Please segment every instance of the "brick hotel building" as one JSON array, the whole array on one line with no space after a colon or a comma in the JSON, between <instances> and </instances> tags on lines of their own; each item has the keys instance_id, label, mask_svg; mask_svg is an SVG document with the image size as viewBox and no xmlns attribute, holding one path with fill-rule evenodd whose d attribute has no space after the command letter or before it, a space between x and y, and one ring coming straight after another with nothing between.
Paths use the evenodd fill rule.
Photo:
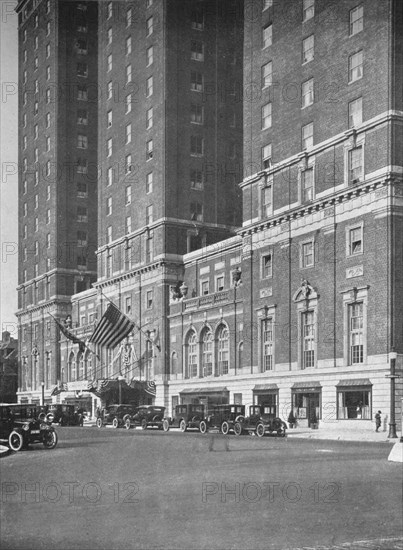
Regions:
<instances>
[{"instance_id":1,"label":"brick hotel building","mask_svg":"<svg viewBox=\"0 0 403 550\"><path fill-rule=\"evenodd\" d=\"M108 98L99 104L98 135L98 275L92 289L72 295L70 304L76 334L84 335L92 315L100 316L109 297L150 335L160 334L162 353L145 353L150 342L141 332L132 337L139 361L137 371L126 375L156 380L156 402L172 409L177 403L202 402L210 406L217 402L262 403L286 420L291 409L302 426L319 419L320 425L370 428L378 408L388 417L390 402L390 363L396 358L397 373L402 373L402 294L403 122L402 72L403 8L396 0L341 0L258 1L245 3L244 18L228 3L233 19L214 2L164 3L155 0L136 4L137 33L131 39L127 31L130 6L120 2L99 3L99 73ZM71 343L61 339L59 367L67 374L65 381L89 378L87 361ZM99 378L115 377L122 363L104 352ZM238 198L232 175L243 149L243 177L234 172L243 198ZM399 426L402 378L396 380L396 405ZM243 28L243 67L235 47L242 47L240 24ZM242 103L237 96L239 78L243 71ZM243 221L238 225L241 199Z\"/></svg>"}]
</instances>

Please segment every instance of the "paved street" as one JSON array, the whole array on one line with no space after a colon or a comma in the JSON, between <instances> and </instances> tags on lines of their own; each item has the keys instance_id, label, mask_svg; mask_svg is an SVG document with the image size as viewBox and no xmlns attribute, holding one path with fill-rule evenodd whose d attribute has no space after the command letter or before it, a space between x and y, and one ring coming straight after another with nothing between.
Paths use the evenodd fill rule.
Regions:
<instances>
[{"instance_id":1,"label":"paved street","mask_svg":"<svg viewBox=\"0 0 403 550\"><path fill-rule=\"evenodd\" d=\"M41 447L1 457L1 533L3 549L154 549L299 549L303 548L376 549L402 549L402 465L386 461L391 446L386 444L312 440L224 436L208 434L130 430L88 427L78 428L57 428L60 443L54 451L46 451Z\"/></svg>"}]
</instances>

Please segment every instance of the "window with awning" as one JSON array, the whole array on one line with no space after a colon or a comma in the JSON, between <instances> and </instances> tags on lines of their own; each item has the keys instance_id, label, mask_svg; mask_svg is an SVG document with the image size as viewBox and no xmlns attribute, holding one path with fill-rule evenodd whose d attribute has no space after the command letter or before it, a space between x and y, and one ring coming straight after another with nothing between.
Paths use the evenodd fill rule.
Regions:
<instances>
[{"instance_id":1,"label":"window with awning","mask_svg":"<svg viewBox=\"0 0 403 550\"><path fill-rule=\"evenodd\" d=\"M340 380L336 386L337 390L337 419L359 419L370 420L372 417L372 384L369 379L347 379L345 380Z\"/></svg>"}]
</instances>

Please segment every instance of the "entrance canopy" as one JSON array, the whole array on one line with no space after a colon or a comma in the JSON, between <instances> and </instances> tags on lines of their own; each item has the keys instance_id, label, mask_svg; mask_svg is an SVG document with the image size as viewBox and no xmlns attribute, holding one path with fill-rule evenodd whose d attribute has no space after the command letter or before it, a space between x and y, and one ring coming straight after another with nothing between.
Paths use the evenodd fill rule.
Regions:
<instances>
[{"instance_id":1,"label":"entrance canopy","mask_svg":"<svg viewBox=\"0 0 403 550\"><path fill-rule=\"evenodd\" d=\"M257 393L261 392L259 393L270 391L278 391L278 385L274 383L270 384L258 384L254 386L253 391L253 392Z\"/></svg>"},{"instance_id":2,"label":"entrance canopy","mask_svg":"<svg viewBox=\"0 0 403 550\"><path fill-rule=\"evenodd\" d=\"M204 387L202 388L187 388L178 393L183 394L204 394L215 393L228 392L229 390L225 387Z\"/></svg>"},{"instance_id":3,"label":"entrance canopy","mask_svg":"<svg viewBox=\"0 0 403 550\"><path fill-rule=\"evenodd\" d=\"M372 386L372 382L368 379L344 379L346 380L341 380L337 383L336 387L341 388L350 387L355 388L365 386Z\"/></svg>"},{"instance_id":4,"label":"entrance canopy","mask_svg":"<svg viewBox=\"0 0 403 550\"><path fill-rule=\"evenodd\" d=\"M319 381L312 381L310 382L295 382L291 389L295 393L311 393L320 392L322 388L322 387Z\"/></svg>"}]
</instances>

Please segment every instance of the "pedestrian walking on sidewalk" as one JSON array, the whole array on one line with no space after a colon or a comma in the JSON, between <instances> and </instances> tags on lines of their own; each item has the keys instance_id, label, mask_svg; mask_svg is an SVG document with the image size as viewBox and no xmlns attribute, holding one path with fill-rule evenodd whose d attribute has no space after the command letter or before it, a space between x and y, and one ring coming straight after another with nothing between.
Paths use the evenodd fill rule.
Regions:
<instances>
[{"instance_id":1,"label":"pedestrian walking on sidewalk","mask_svg":"<svg viewBox=\"0 0 403 550\"><path fill-rule=\"evenodd\" d=\"M380 410L376 413L375 418L376 426L376 430L374 431L378 432L378 431L381 426L381 412Z\"/></svg>"}]
</instances>

